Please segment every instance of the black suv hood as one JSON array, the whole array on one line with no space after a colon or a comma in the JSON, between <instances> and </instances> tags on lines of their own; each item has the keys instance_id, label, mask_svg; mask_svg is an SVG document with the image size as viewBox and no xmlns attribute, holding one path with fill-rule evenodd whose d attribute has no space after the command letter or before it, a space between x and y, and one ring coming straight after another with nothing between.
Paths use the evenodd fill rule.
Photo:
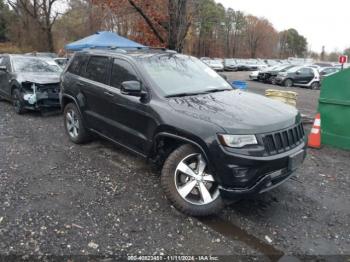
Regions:
<instances>
[{"instance_id":1,"label":"black suv hood","mask_svg":"<svg viewBox=\"0 0 350 262\"><path fill-rule=\"evenodd\" d=\"M26 82L30 82L38 84L48 84L59 83L60 81L60 73L17 73L16 76L17 81L21 83Z\"/></svg>"},{"instance_id":2,"label":"black suv hood","mask_svg":"<svg viewBox=\"0 0 350 262\"><path fill-rule=\"evenodd\" d=\"M227 133L236 134L254 134L270 132L282 129L289 127L299 121L300 115L296 109L281 102L266 98L266 97L247 92L236 90L232 90L203 95L192 96L176 98L170 98L169 103L172 108L178 112L194 118L209 122L223 128Z\"/></svg>"}]
</instances>

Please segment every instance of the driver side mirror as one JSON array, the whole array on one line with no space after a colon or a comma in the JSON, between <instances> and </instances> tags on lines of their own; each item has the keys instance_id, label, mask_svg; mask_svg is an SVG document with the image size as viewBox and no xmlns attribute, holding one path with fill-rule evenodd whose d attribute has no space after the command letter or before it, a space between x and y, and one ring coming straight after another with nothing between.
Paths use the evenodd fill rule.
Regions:
<instances>
[{"instance_id":1,"label":"driver side mirror","mask_svg":"<svg viewBox=\"0 0 350 262\"><path fill-rule=\"evenodd\" d=\"M7 72L7 67L3 65L1 66L0 67L0 71Z\"/></svg>"},{"instance_id":2,"label":"driver side mirror","mask_svg":"<svg viewBox=\"0 0 350 262\"><path fill-rule=\"evenodd\" d=\"M298 71L297 70L296 75L300 75L300 71Z\"/></svg>"},{"instance_id":3,"label":"driver side mirror","mask_svg":"<svg viewBox=\"0 0 350 262\"><path fill-rule=\"evenodd\" d=\"M142 86L140 82L138 81L126 81L121 83L121 93L125 95L133 96L138 97L143 97L147 93L142 90Z\"/></svg>"}]
</instances>

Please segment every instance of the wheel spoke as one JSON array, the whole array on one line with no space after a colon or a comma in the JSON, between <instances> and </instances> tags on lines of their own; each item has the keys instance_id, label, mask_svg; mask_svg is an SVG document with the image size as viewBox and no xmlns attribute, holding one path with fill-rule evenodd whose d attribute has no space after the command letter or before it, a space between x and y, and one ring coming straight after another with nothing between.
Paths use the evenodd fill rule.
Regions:
<instances>
[{"instance_id":1,"label":"wheel spoke","mask_svg":"<svg viewBox=\"0 0 350 262\"><path fill-rule=\"evenodd\" d=\"M75 137L78 136L78 131L76 127L73 127L73 133Z\"/></svg>"},{"instance_id":2,"label":"wheel spoke","mask_svg":"<svg viewBox=\"0 0 350 262\"><path fill-rule=\"evenodd\" d=\"M75 126L78 130L79 128L79 121L77 119L75 122Z\"/></svg>"},{"instance_id":3,"label":"wheel spoke","mask_svg":"<svg viewBox=\"0 0 350 262\"><path fill-rule=\"evenodd\" d=\"M70 122L72 123L73 121L71 113L69 113L71 112L67 113L67 117Z\"/></svg>"},{"instance_id":4,"label":"wheel spoke","mask_svg":"<svg viewBox=\"0 0 350 262\"><path fill-rule=\"evenodd\" d=\"M186 175L191 176L189 177L197 178L198 176L190 167L183 162L179 162L181 163L177 166L177 170L180 171Z\"/></svg>"},{"instance_id":5,"label":"wheel spoke","mask_svg":"<svg viewBox=\"0 0 350 262\"><path fill-rule=\"evenodd\" d=\"M213 182L215 181L213 176L209 174L207 174L203 176L203 179L204 181Z\"/></svg>"},{"instance_id":6,"label":"wheel spoke","mask_svg":"<svg viewBox=\"0 0 350 262\"><path fill-rule=\"evenodd\" d=\"M198 181L194 180L192 181L191 181L185 184L185 185L178 189L179 194L184 198L186 198L188 194L192 191L195 186L197 182Z\"/></svg>"},{"instance_id":7,"label":"wheel spoke","mask_svg":"<svg viewBox=\"0 0 350 262\"><path fill-rule=\"evenodd\" d=\"M201 175L202 175L206 167L206 163L203 158L201 153L200 155L199 153L198 158L198 174Z\"/></svg>"},{"instance_id":8,"label":"wheel spoke","mask_svg":"<svg viewBox=\"0 0 350 262\"><path fill-rule=\"evenodd\" d=\"M206 187L203 182L199 182L199 187L201 196L204 203L204 204L208 203L212 201L212 197L211 197L210 193Z\"/></svg>"},{"instance_id":9,"label":"wheel spoke","mask_svg":"<svg viewBox=\"0 0 350 262\"><path fill-rule=\"evenodd\" d=\"M72 132L73 128L74 128L72 124L71 123L67 123L67 128L69 132Z\"/></svg>"}]
</instances>

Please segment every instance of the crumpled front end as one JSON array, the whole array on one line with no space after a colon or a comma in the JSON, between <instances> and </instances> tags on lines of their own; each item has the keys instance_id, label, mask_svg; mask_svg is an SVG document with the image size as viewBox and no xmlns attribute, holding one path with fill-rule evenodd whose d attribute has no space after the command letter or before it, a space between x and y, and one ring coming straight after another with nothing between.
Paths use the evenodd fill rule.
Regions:
<instances>
[{"instance_id":1,"label":"crumpled front end","mask_svg":"<svg viewBox=\"0 0 350 262\"><path fill-rule=\"evenodd\" d=\"M58 83L41 84L30 82L23 82L21 90L23 97L24 106L29 109L38 109L54 107L60 107L59 98L60 84Z\"/></svg>"}]
</instances>

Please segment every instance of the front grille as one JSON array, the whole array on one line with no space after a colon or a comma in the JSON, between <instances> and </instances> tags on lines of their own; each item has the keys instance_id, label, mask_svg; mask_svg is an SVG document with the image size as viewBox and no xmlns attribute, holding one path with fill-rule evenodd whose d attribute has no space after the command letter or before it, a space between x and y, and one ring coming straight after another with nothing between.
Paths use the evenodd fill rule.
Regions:
<instances>
[{"instance_id":1,"label":"front grille","mask_svg":"<svg viewBox=\"0 0 350 262\"><path fill-rule=\"evenodd\" d=\"M37 88L37 91L41 92L45 92L46 90L46 92L55 93L59 93L60 89L60 87L59 83L53 83L51 84L36 84Z\"/></svg>"},{"instance_id":2,"label":"front grille","mask_svg":"<svg viewBox=\"0 0 350 262\"><path fill-rule=\"evenodd\" d=\"M300 122L300 124L288 129L273 133L269 134L266 134L262 135L262 138L265 149L267 154L270 155L274 155L285 152L294 148L301 144L304 140L305 136L305 132L304 131L303 126Z\"/></svg>"}]
</instances>

